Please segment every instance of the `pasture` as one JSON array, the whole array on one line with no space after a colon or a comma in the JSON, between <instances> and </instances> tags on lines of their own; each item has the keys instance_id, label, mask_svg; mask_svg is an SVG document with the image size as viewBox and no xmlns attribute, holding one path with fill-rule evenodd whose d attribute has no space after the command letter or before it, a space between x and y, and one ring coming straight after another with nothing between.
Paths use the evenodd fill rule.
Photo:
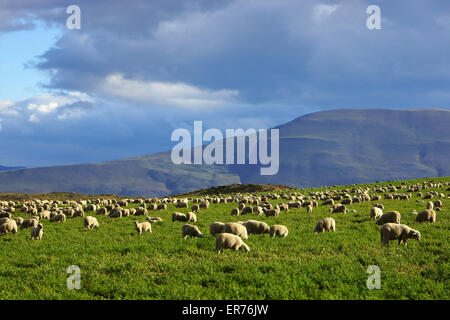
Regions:
<instances>
[{"instance_id":1,"label":"pasture","mask_svg":"<svg viewBox=\"0 0 450 320\"><path fill-rule=\"evenodd\" d=\"M273 299L450 299L450 271L449 254L450 220L449 177L430 179L408 180L408 186L430 180L445 183L442 188L430 187L419 192L437 191L446 197L433 196L432 201L439 199L443 202L442 210L436 212L436 223L414 223L415 216L411 211L425 209L427 200L417 196L414 191L410 200L385 200L382 193L368 191L370 195L380 194L383 200L358 203L346 206L358 212L330 213L330 205L314 207L310 215L304 207L281 211L278 218L249 214L231 217L230 212L238 203L211 203L209 209L200 209L195 224L203 234L204 238L181 238L181 228L184 222L171 222L172 212L188 213L193 203L189 200L189 208L175 208L175 204L168 204L167 210L149 211L148 215L161 217L164 222L152 224L152 233L136 234L133 221L145 221L145 216L112 218L85 211L85 215L95 216L101 226L97 229L84 229L82 217L68 218L66 222L58 223L41 218L44 234L42 240L30 240L30 229L19 230L17 234L8 233L0 236L0 299ZM251 248L251 252L226 250L221 255L215 252L215 237L209 234L209 225L213 222L245 221L249 219L264 221L269 225L280 224L287 226L290 234L285 238L270 238L268 234L250 236L244 242ZM384 212L395 210L401 212L401 222L421 232L421 241L410 239L406 247L392 240L388 249L380 244L379 226L369 219L369 213L374 202L385 205ZM402 186L401 181L359 185L272 192L286 195L295 193L310 197L310 192L318 192L389 185ZM370 275L366 272L369 265L377 265L381 271L381 289L369 290L365 284ZM312 233L318 220L330 216L336 220L336 232ZM79 266L81 288L69 290L66 283L68 277L67 266ZM11 216L29 218L30 214L22 213L17 209ZM290 201L282 198L269 200L273 205ZM393 193L409 193L404 188ZM128 208L139 206L133 203Z\"/></svg>"}]
</instances>

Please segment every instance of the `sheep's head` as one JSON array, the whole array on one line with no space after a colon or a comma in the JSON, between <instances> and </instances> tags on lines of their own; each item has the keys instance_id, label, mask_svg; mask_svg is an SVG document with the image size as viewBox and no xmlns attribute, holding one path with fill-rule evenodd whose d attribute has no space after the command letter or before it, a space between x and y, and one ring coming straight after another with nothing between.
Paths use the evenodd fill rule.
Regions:
<instances>
[{"instance_id":1,"label":"sheep's head","mask_svg":"<svg viewBox=\"0 0 450 320\"><path fill-rule=\"evenodd\" d=\"M411 230L409 234L409 237L413 239L415 239L419 241L420 241L421 235L419 231L415 230Z\"/></svg>"}]
</instances>

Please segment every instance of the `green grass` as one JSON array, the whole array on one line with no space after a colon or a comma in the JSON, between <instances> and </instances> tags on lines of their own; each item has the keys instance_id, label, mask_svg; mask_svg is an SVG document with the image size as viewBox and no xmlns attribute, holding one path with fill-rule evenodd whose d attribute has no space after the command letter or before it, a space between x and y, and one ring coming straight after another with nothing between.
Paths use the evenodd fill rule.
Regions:
<instances>
[{"instance_id":1,"label":"green grass","mask_svg":"<svg viewBox=\"0 0 450 320\"><path fill-rule=\"evenodd\" d=\"M204 234L202 239L194 238L185 240L181 239L181 222L171 222L171 214L175 211L186 213L188 209L176 209L170 204L167 211L150 212L150 215L163 217L164 223L152 225L153 233L139 237L134 229L133 220L143 221L144 217L127 217L119 219L96 215L101 227L97 230L84 230L81 218L70 218L64 223L53 223L43 220L44 234L42 241L31 241L28 229L0 237L0 299L303 299L449 299L449 257L450 199L443 198L443 211L437 212L437 223L413 224L415 216L409 213L414 209L421 211L426 203L418 203L414 192L410 201L390 200L376 201L385 205L385 211L396 210L402 213L402 222L421 231L422 241L409 240L406 248L393 241L388 249L380 245L379 228L368 217L372 202L350 205L358 213L330 214L328 206L316 207L311 215L307 215L305 208L282 211L279 218L250 215L233 217L229 213L236 203L212 204L209 210L202 210L197 216L197 225ZM251 252L225 250L221 255L215 254L215 238L209 234L209 223L216 221L226 222L255 219L272 224L283 224L289 228L289 237L272 239L267 235L250 235L246 243L251 247ZM72 264L81 268L81 290L68 290L66 286L67 275L66 270ZM369 290L366 286L368 265L378 265L381 270L381 290ZM312 232L317 221L325 217L333 217L336 221L336 233L323 233L315 236ZM432 179L436 181L450 181L449 177ZM300 191L306 195L312 190L324 190L319 188ZM446 187L438 191L449 195ZM287 202L280 198L272 203ZM14 216L28 217L17 212ZM422 180L409 180L414 183Z\"/></svg>"}]
</instances>

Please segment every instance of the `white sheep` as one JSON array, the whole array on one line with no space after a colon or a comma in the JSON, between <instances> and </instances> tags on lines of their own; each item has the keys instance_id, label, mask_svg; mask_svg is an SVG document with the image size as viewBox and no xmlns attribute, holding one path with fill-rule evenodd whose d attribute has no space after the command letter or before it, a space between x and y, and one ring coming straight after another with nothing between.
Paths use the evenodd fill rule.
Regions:
<instances>
[{"instance_id":1,"label":"white sheep","mask_svg":"<svg viewBox=\"0 0 450 320\"><path fill-rule=\"evenodd\" d=\"M401 215L400 214L398 211L392 211L385 213L377 220L376 224L378 225L382 225L386 223L395 223L400 224Z\"/></svg>"},{"instance_id":2,"label":"white sheep","mask_svg":"<svg viewBox=\"0 0 450 320\"><path fill-rule=\"evenodd\" d=\"M415 221L420 223L423 222L428 222L435 223L436 221L436 214L434 210L430 209L427 209L417 214Z\"/></svg>"},{"instance_id":3,"label":"white sheep","mask_svg":"<svg viewBox=\"0 0 450 320\"><path fill-rule=\"evenodd\" d=\"M232 249L236 251L242 248L248 252L250 251L250 248L243 241L239 236L229 233L220 233L216 238L216 252L219 253L223 252L223 249Z\"/></svg>"},{"instance_id":4,"label":"white sheep","mask_svg":"<svg viewBox=\"0 0 450 320\"><path fill-rule=\"evenodd\" d=\"M84 224L84 226L88 228L89 229L96 227L97 229L99 226L99 224L96 218L91 216L87 216L83 218Z\"/></svg>"},{"instance_id":5,"label":"white sheep","mask_svg":"<svg viewBox=\"0 0 450 320\"><path fill-rule=\"evenodd\" d=\"M15 220L11 220L11 219L1 224L0 225L0 234L7 234L7 232L17 233L17 224Z\"/></svg>"},{"instance_id":6,"label":"white sheep","mask_svg":"<svg viewBox=\"0 0 450 320\"><path fill-rule=\"evenodd\" d=\"M409 227L407 225L394 223L386 223L381 226L380 231L381 243L387 247L389 246L389 241L392 240L398 239L399 246L403 242L407 247L407 239L410 238L415 239L420 241L420 236L421 238L420 232Z\"/></svg>"},{"instance_id":7,"label":"white sheep","mask_svg":"<svg viewBox=\"0 0 450 320\"><path fill-rule=\"evenodd\" d=\"M194 237L203 238L203 236L198 227L193 225L187 224L186 224L182 226L182 236L185 240L187 236Z\"/></svg>"},{"instance_id":8,"label":"white sheep","mask_svg":"<svg viewBox=\"0 0 450 320\"><path fill-rule=\"evenodd\" d=\"M197 217L196 217L195 213L191 212L188 212L186 215L187 221L190 222L195 222L197 221Z\"/></svg>"},{"instance_id":9,"label":"white sheep","mask_svg":"<svg viewBox=\"0 0 450 320\"><path fill-rule=\"evenodd\" d=\"M152 232L151 228L151 224L148 222L147 221L139 223L140 222L136 221L134 223L136 231L140 234L138 235L142 235L142 232Z\"/></svg>"},{"instance_id":10,"label":"white sheep","mask_svg":"<svg viewBox=\"0 0 450 320\"><path fill-rule=\"evenodd\" d=\"M315 228L314 231L315 234L320 233L326 231L331 231L335 232L336 227L335 220L332 218L325 218L323 219L322 219L317 223Z\"/></svg>"},{"instance_id":11,"label":"white sheep","mask_svg":"<svg viewBox=\"0 0 450 320\"><path fill-rule=\"evenodd\" d=\"M38 226L33 226L30 230L31 239L34 239L41 240L43 235L43 225L41 224L36 225Z\"/></svg>"},{"instance_id":12,"label":"white sheep","mask_svg":"<svg viewBox=\"0 0 450 320\"><path fill-rule=\"evenodd\" d=\"M225 224L221 222L214 222L210 224L210 234L213 235L221 233L223 233L223 231Z\"/></svg>"},{"instance_id":13,"label":"white sheep","mask_svg":"<svg viewBox=\"0 0 450 320\"><path fill-rule=\"evenodd\" d=\"M247 234L263 234L270 233L270 228L265 222L254 220L246 220L248 221L241 223L246 227L247 231Z\"/></svg>"},{"instance_id":14,"label":"white sheep","mask_svg":"<svg viewBox=\"0 0 450 320\"><path fill-rule=\"evenodd\" d=\"M272 225L270 228L270 237L272 237L272 238L277 236L280 237L286 237L288 234L288 230L286 226L282 225Z\"/></svg>"},{"instance_id":15,"label":"white sheep","mask_svg":"<svg viewBox=\"0 0 450 320\"><path fill-rule=\"evenodd\" d=\"M241 224L233 222L229 222L224 225L224 233L229 233L234 234L241 237L243 239L247 239L248 237L248 235L246 227Z\"/></svg>"},{"instance_id":16,"label":"white sheep","mask_svg":"<svg viewBox=\"0 0 450 320\"><path fill-rule=\"evenodd\" d=\"M188 219L186 215L178 212L176 212L172 214L172 222L177 221L185 222L189 221L186 219Z\"/></svg>"},{"instance_id":17,"label":"white sheep","mask_svg":"<svg viewBox=\"0 0 450 320\"><path fill-rule=\"evenodd\" d=\"M376 219L380 218L383 214L383 212L381 208L377 207L375 207L375 206L371 208L370 215L370 219Z\"/></svg>"}]
</instances>

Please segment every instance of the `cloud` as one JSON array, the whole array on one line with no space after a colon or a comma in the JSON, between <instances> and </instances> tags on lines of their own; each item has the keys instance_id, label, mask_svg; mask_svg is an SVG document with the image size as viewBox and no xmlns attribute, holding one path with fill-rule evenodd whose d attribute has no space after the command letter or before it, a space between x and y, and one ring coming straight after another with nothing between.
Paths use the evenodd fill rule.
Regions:
<instances>
[{"instance_id":1,"label":"cloud","mask_svg":"<svg viewBox=\"0 0 450 320\"><path fill-rule=\"evenodd\" d=\"M335 12L339 5L335 4L336 5L320 4L315 6L313 10L314 20L318 23L330 16L333 12Z\"/></svg>"},{"instance_id":2,"label":"cloud","mask_svg":"<svg viewBox=\"0 0 450 320\"><path fill-rule=\"evenodd\" d=\"M215 91L206 89L202 89L180 82L172 83L153 81L143 81L128 79L119 74L114 74L106 77L101 86L101 92L105 93L108 97L117 97L129 101L133 101L142 104L156 104L154 105L177 107L190 109L193 108L210 108L219 107L234 101L238 95L238 91L224 89Z\"/></svg>"},{"instance_id":3,"label":"cloud","mask_svg":"<svg viewBox=\"0 0 450 320\"><path fill-rule=\"evenodd\" d=\"M11 100L0 100L0 114L5 115L11 115L13 116L18 115L18 112L15 107L15 103Z\"/></svg>"}]
</instances>

